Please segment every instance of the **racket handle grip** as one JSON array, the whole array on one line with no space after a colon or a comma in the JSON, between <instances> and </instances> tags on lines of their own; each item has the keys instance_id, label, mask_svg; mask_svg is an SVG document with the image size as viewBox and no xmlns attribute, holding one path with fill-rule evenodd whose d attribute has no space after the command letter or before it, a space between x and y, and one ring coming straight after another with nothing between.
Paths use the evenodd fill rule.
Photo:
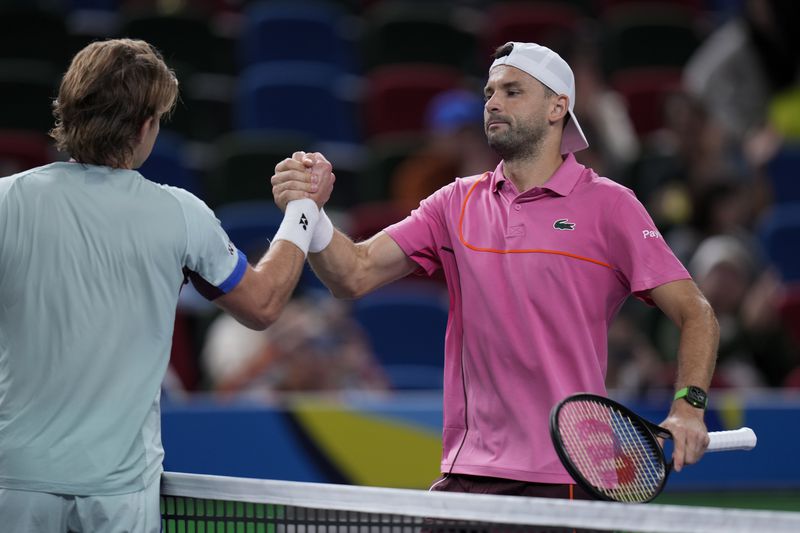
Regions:
<instances>
[{"instance_id":1,"label":"racket handle grip","mask_svg":"<svg viewBox=\"0 0 800 533\"><path fill-rule=\"evenodd\" d=\"M757 437L753 430L747 427L743 427L736 430L713 432L709 433L710 442L706 451L710 452L715 451L749 450L755 447L757 442Z\"/></svg>"}]
</instances>

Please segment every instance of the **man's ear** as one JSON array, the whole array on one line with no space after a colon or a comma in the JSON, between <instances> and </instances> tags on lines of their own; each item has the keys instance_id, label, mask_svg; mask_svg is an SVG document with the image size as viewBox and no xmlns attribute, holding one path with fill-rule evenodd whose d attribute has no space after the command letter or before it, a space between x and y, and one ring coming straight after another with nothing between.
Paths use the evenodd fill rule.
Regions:
<instances>
[{"instance_id":1,"label":"man's ear","mask_svg":"<svg viewBox=\"0 0 800 533\"><path fill-rule=\"evenodd\" d=\"M150 116L143 122L138 133L137 138L138 143L143 142L146 136L149 132L152 127L154 127L154 122L157 118L154 116Z\"/></svg>"},{"instance_id":2,"label":"man's ear","mask_svg":"<svg viewBox=\"0 0 800 533\"><path fill-rule=\"evenodd\" d=\"M550 110L549 119L551 123L556 123L562 121L568 112L569 106L569 99L567 95L560 94L553 98Z\"/></svg>"}]
</instances>

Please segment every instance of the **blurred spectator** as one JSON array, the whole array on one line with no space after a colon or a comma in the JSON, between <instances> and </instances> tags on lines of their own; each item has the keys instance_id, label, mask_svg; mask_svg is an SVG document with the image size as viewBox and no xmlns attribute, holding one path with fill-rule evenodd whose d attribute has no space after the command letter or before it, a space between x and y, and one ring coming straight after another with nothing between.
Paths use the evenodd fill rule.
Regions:
<instances>
[{"instance_id":1,"label":"blurred spectator","mask_svg":"<svg viewBox=\"0 0 800 533\"><path fill-rule=\"evenodd\" d=\"M757 253L751 229L759 199L752 188L732 179L727 181L720 179L689 196L683 189L679 192L667 189L660 200L664 217L674 221L683 221L665 234L677 256L687 262L703 240L714 235L729 235L738 237L753 256ZM667 198L668 194L682 195L675 198ZM686 213L676 214L678 210L686 210Z\"/></svg>"},{"instance_id":2,"label":"blurred spectator","mask_svg":"<svg viewBox=\"0 0 800 533\"><path fill-rule=\"evenodd\" d=\"M720 345L715 381L716 386L744 387L780 385L792 367L798 362L789 340L780 326L780 320L777 313L778 282L769 270L759 274L751 252L738 238L728 235L717 235L705 239L698 248L689 264L689 269L698 285L714 309L720 326Z\"/></svg>"},{"instance_id":3,"label":"blurred spectator","mask_svg":"<svg viewBox=\"0 0 800 533\"><path fill-rule=\"evenodd\" d=\"M640 393L655 389L671 389L675 379L675 365L663 359L641 327L637 319L637 309L626 303L621 311L610 327L608 336L609 350L606 387Z\"/></svg>"},{"instance_id":4,"label":"blurred spectator","mask_svg":"<svg viewBox=\"0 0 800 533\"><path fill-rule=\"evenodd\" d=\"M703 237L718 231L727 231L731 225L750 224L751 205L758 198L755 194L741 196L742 188L752 184L753 178L743 171L740 162L740 147L727 142L722 130L700 101L685 92L674 92L665 101L665 126L647 138L639 158L627 170L622 181L634 190L651 214L679 258L686 260ZM729 213L723 211L729 207L737 208ZM720 209L716 209L715 203L719 203Z\"/></svg>"},{"instance_id":5,"label":"blurred spectator","mask_svg":"<svg viewBox=\"0 0 800 533\"><path fill-rule=\"evenodd\" d=\"M443 92L433 99L428 108L426 120L428 138L426 144L400 164L391 179L391 198L401 211L407 213L418 206L420 201L456 178L479 174L492 169L497 165L499 158L488 145L483 130L483 99L477 94L464 90L452 90Z\"/></svg>"},{"instance_id":6,"label":"blurred spectator","mask_svg":"<svg viewBox=\"0 0 800 533\"><path fill-rule=\"evenodd\" d=\"M589 149L580 152L575 156L580 162L595 169L599 174L618 180L620 171L633 162L639 154L640 144L625 102L622 96L610 87L601 67L600 46L592 31L588 27L582 26L572 34L564 45L558 47L561 54L571 65L574 73L576 88L575 109L576 115L581 117L581 125L589 142Z\"/></svg>"},{"instance_id":7,"label":"blurred spectator","mask_svg":"<svg viewBox=\"0 0 800 533\"><path fill-rule=\"evenodd\" d=\"M374 360L366 337L347 312L346 304L331 298L315 300L297 298L290 302L277 322L265 331L254 331L243 327L222 313L209 328L202 358L213 391L223 394L243 393L258 396L268 396L274 392L350 390L355 389L384 390L388 385L378 363Z\"/></svg>"},{"instance_id":8,"label":"blurred spectator","mask_svg":"<svg viewBox=\"0 0 800 533\"><path fill-rule=\"evenodd\" d=\"M800 4L786 0L746 0L741 13L717 29L701 46L686 66L685 79L687 88L702 99L712 114L736 140L742 141L751 133L764 125L770 100L773 96L797 83L800 49L800 37L795 27L800 9Z\"/></svg>"}]
</instances>

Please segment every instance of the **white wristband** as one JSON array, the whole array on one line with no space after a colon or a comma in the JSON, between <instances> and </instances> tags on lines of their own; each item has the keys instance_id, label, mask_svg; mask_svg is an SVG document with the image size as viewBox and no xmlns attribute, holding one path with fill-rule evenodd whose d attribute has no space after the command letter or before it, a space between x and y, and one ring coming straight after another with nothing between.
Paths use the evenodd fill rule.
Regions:
<instances>
[{"instance_id":1,"label":"white wristband","mask_svg":"<svg viewBox=\"0 0 800 533\"><path fill-rule=\"evenodd\" d=\"M320 216L311 240L308 251L312 253L318 253L324 250L330 243L333 237L334 229L332 222L326 214L323 207L320 211Z\"/></svg>"},{"instance_id":2,"label":"white wristband","mask_svg":"<svg viewBox=\"0 0 800 533\"><path fill-rule=\"evenodd\" d=\"M290 201L287 205L283 220L272 241L283 240L291 242L301 249L304 255L307 255L313 234L317 223L320 217L320 212L316 203L312 200L308 198Z\"/></svg>"}]
</instances>

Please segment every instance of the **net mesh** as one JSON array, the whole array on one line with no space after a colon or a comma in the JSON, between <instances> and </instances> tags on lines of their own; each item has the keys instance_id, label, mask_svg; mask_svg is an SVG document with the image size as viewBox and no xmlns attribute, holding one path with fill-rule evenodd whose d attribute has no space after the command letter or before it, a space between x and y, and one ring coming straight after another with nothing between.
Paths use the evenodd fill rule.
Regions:
<instances>
[{"instance_id":1,"label":"net mesh","mask_svg":"<svg viewBox=\"0 0 800 533\"><path fill-rule=\"evenodd\" d=\"M442 493L414 490L378 488L170 473L163 476L161 503L163 532L170 533L311 533L336 532L361 533L440 532L513 532L520 531L550 533L572 532L579 533L616 531L634 533L667 533L676 532L729 533L763 531L779 533L800 531L800 513L672 506L651 504L646 506L605 502L574 501L506 496Z\"/></svg>"},{"instance_id":2,"label":"net mesh","mask_svg":"<svg viewBox=\"0 0 800 533\"><path fill-rule=\"evenodd\" d=\"M196 532L279 533L323 532L382 533L420 531L441 532L536 531L557 533L579 531L573 528L529 526L514 524L485 523L454 519L438 519L382 513L364 513L352 511L328 510L294 506L251 503L164 496L162 500L163 531L167 533Z\"/></svg>"},{"instance_id":3,"label":"net mesh","mask_svg":"<svg viewBox=\"0 0 800 533\"><path fill-rule=\"evenodd\" d=\"M597 491L616 501L631 502L645 502L651 500L658 492L667 475L667 470L658 445L651 435L638 421L606 404L589 400L570 401L562 405L558 413L558 426L565 453L576 469Z\"/></svg>"}]
</instances>

